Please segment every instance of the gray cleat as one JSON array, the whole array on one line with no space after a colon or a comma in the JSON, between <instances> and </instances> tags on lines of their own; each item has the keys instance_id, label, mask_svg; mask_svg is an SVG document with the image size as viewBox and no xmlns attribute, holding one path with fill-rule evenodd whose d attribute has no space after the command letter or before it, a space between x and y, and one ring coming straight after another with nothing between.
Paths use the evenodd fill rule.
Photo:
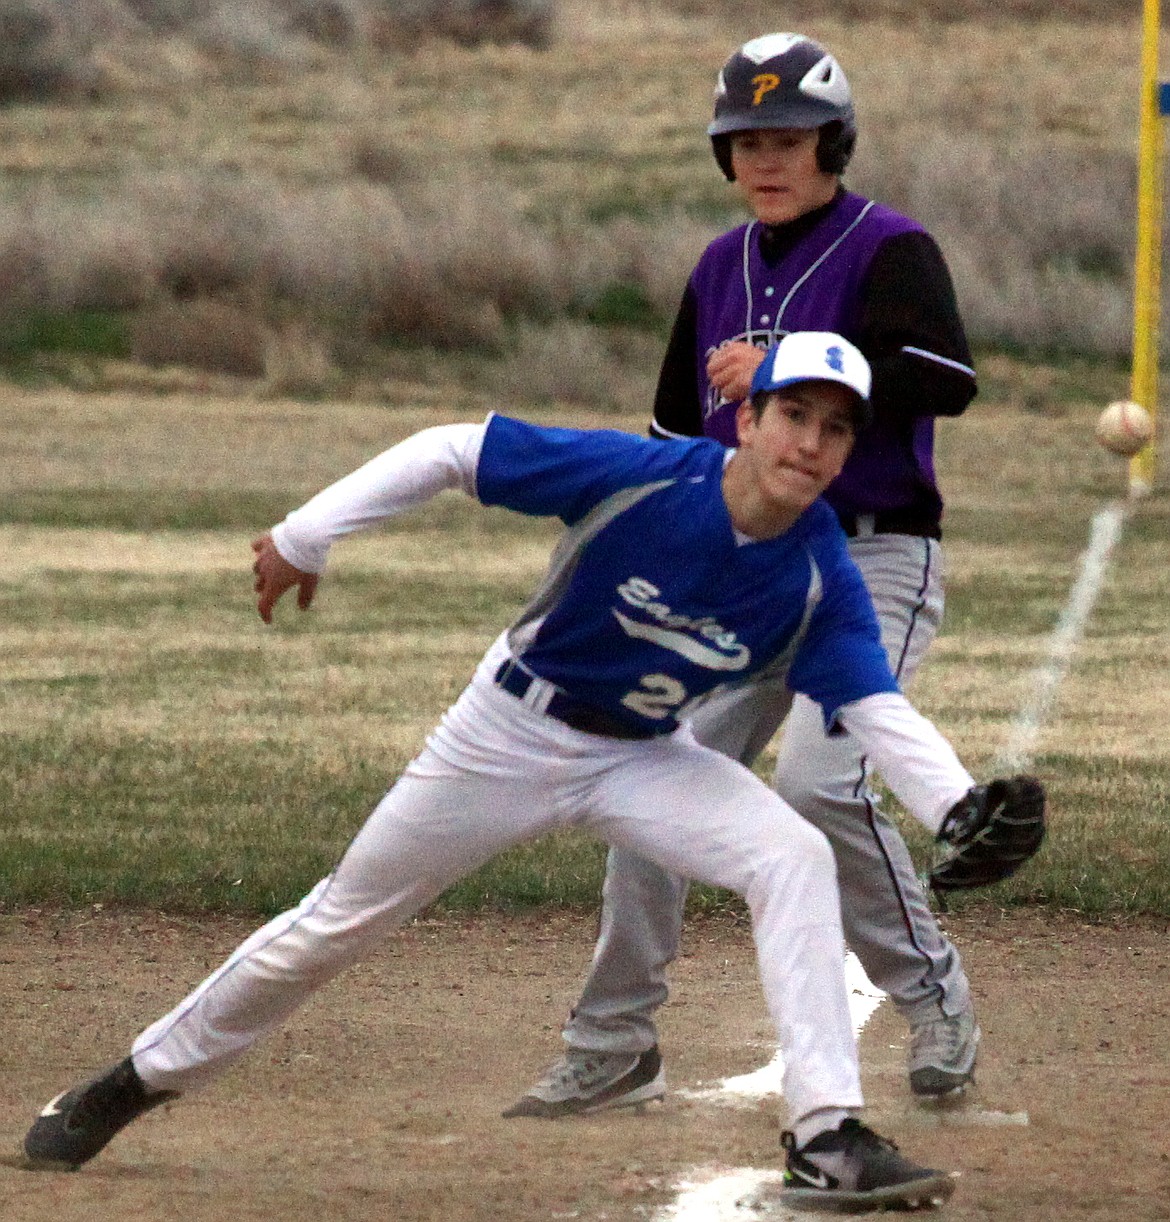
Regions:
<instances>
[{"instance_id":1,"label":"gray cleat","mask_svg":"<svg viewBox=\"0 0 1170 1222\"><path fill-rule=\"evenodd\" d=\"M962 1094L973 1082L977 1052L981 1034L972 1011L968 1010L953 1017L941 1017L912 1025L909 1059L909 1079L913 1095L925 1101L944 1101Z\"/></svg>"},{"instance_id":2,"label":"gray cleat","mask_svg":"<svg viewBox=\"0 0 1170 1222\"><path fill-rule=\"evenodd\" d=\"M632 1106L663 1098L665 1094L665 1077L659 1049L655 1046L643 1053L611 1053L570 1049L553 1064L536 1084L516 1103L502 1113L507 1118L527 1116L551 1119L572 1115L585 1115L605 1110Z\"/></svg>"}]
</instances>

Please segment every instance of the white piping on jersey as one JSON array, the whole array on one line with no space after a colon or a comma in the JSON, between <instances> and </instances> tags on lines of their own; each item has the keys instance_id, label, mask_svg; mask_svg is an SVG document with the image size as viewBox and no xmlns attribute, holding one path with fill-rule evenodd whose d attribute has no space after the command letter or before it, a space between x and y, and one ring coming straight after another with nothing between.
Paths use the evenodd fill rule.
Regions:
<instances>
[{"instance_id":1,"label":"white piping on jersey","mask_svg":"<svg viewBox=\"0 0 1170 1222\"><path fill-rule=\"evenodd\" d=\"M770 329L770 343L776 342L780 329L780 323L787 306L802 286L836 250L862 222L875 205L875 201L869 200L854 220L793 285L778 307ZM754 298L752 292L750 272L750 238L759 222L752 220L745 231L743 253L743 269L747 306L745 333L751 335L754 330Z\"/></svg>"},{"instance_id":2,"label":"white piping on jersey","mask_svg":"<svg viewBox=\"0 0 1170 1222\"><path fill-rule=\"evenodd\" d=\"M675 483L673 478L622 489L600 502L575 525L566 529L554 549L546 575L525 608L507 631L507 641L513 658L520 659L523 653L533 642L549 612L557 605L571 579L584 546L614 519L646 497Z\"/></svg>"},{"instance_id":3,"label":"white piping on jersey","mask_svg":"<svg viewBox=\"0 0 1170 1222\"><path fill-rule=\"evenodd\" d=\"M935 362L966 374L973 378L976 376L973 368L960 362L920 348L908 345L904 345L900 350L905 354L918 357Z\"/></svg>"},{"instance_id":4,"label":"white piping on jersey","mask_svg":"<svg viewBox=\"0 0 1170 1222\"><path fill-rule=\"evenodd\" d=\"M650 425L651 435L661 439L667 439L684 440L689 441L694 440L694 434L689 434L677 433L662 426L653 418Z\"/></svg>"},{"instance_id":5,"label":"white piping on jersey","mask_svg":"<svg viewBox=\"0 0 1170 1222\"><path fill-rule=\"evenodd\" d=\"M706 669L724 671L738 671L748 666L751 660L750 650L741 643L736 643L736 653L729 653L704 645L688 633L631 619L612 607L612 614L626 633L632 638L646 640L679 654L689 661Z\"/></svg>"},{"instance_id":6,"label":"white piping on jersey","mask_svg":"<svg viewBox=\"0 0 1170 1222\"><path fill-rule=\"evenodd\" d=\"M796 652L806 637L813 613L822 600L823 592L823 578L813 553L806 546L805 551L810 568L809 584L805 600L805 609L800 623L782 653L752 676L752 681L767 679L786 673Z\"/></svg>"},{"instance_id":7,"label":"white piping on jersey","mask_svg":"<svg viewBox=\"0 0 1170 1222\"><path fill-rule=\"evenodd\" d=\"M745 293L747 301L747 319L745 327L745 335L749 336L753 335L753 313L754 307L750 271L751 236L758 223L754 220L748 224L744 234L742 257L742 265Z\"/></svg>"}]
</instances>

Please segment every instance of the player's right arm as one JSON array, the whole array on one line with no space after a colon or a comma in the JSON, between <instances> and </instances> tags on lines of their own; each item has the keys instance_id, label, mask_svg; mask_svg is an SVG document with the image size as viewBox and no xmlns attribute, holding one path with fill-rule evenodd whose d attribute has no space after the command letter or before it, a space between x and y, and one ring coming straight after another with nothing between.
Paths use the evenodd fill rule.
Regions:
<instances>
[{"instance_id":1,"label":"player's right arm","mask_svg":"<svg viewBox=\"0 0 1170 1222\"><path fill-rule=\"evenodd\" d=\"M744 340L723 342L707 359L706 369L708 380L726 402L739 403L748 398L754 376L765 356L765 351Z\"/></svg>"},{"instance_id":2,"label":"player's right arm","mask_svg":"<svg viewBox=\"0 0 1170 1222\"><path fill-rule=\"evenodd\" d=\"M577 522L607 496L629 487L670 481L703 468L703 456L691 446L661 446L615 430L577 430L537 426L501 415L492 415L486 423L436 426L409 437L322 491L253 543L259 615L268 623L279 597L295 585L300 589L298 603L304 610L312 600L318 575L324 570L330 548L337 540L422 504L444 490L461 490L486 505L499 505L528 515L560 517L567 525Z\"/></svg>"},{"instance_id":3,"label":"player's right arm","mask_svg":"<svg viewBox=\"0 0 1170 1222\"><path fill-rule=\"evenodd\" d=\"M252 543L258 614L265 623L271 623L274 607L286 591L298 587L298 607L305 611L311 603L330 548L338 539L419 505L446 489L462 489L473 494L476 471L488 424L442 425L419 432L387 450L322 491Z\"/></svg>"},{"instance_id":4,"label":"player's right arm","mask_svg":"<svg viewBox=\"0 0 1170 1222\"><path fill-rule=\"evenodd\" d=\"M308 610L315 595L319 575L302 570L288 562L280 553L273 540L271 532L267 532L252 542L252 547L255 557L252 570L256 577L254 588L257 595L257 609L261 619L266 623L272 623L273 608L286 591L296 586L298 590L297 606L301 610Z\"/></svg>"},{"instance_id":5,"label":"player's right arm","mask_svg":"<svg viewBox=\"0 0 1170 1222\"><path fill-rule=\"evenodd\" d=\"M474 496L476 472L489 423L444 425L425 429L387 450L317 494L303 506L289 514L272 532L273 543L281 556L300 571L317 575L324 570L329 549L337 540L429 501L441 491L458 488Z\"/></svg>"},{"instance_id":6,"label":"player's right arm","mask_svg":"<svg viewBox=\"0 0 1170 1222\"><path fill-rule=\"evenodd\" d=\"M703 436L702 413L696 376L697 360L697 302L693 285L688 282L675 320L659 374L649 435L660 438L678 438Z\"/></svg>"}]
</instances>

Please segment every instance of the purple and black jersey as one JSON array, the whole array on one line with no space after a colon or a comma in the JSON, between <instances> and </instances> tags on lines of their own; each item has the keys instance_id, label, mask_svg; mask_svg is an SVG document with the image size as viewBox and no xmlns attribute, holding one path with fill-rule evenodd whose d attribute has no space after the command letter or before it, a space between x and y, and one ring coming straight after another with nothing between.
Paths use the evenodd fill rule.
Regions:
<instances>
[{"instance_id":1,"label":"purple and black jersey","mask_svg":"<svg viewBox=\"0 0 1170 1222\"><path fill-rule=\"evenodd\" d=\"M768 227L753 221L719 237L705 250L690 279L661 372L651 432L659 436L707 435L727 445L735 444L735 404L724 402L706 377L706 358L722 343L739 340L764 348L786 334L798 330L833 330L854 341L870 361L874 376L875 424L861 433L843 472L825 495L847 528L860 515L874 515L906 533L938 536L942 507L933 465L934 416L960 414L975 393L974 371L946 265L933 239L920 225L885 206L842 190L830 203L784 226Z\"/></svg>"}]
</instances>

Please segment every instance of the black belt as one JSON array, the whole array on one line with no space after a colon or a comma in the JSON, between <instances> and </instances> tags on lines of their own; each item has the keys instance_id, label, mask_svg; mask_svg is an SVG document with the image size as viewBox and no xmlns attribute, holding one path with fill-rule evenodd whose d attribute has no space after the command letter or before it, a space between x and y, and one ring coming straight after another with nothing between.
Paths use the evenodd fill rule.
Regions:
<instances>
[{"instance_id":1,"label":"black belt","mask_svg":"<svg viewBox=\"0 0 1170 1222\"><path fill-rule=\"evenodd\" d=\"M659 733L670 732L666 727L660 732L642 728L623 721L603 710L575 699L560 690L555 690L543 712L549 716L577 730L595 735L626 740L641 740L657 737ZM493 681L504 690L517 697L523 699L531 687L536 677L521 669L513 659L507 659L499 666Z\"/></svg>"},{"instance_id":2,"label":"black belt","mask_svg":"<svg viewBox=\"0 0 1170 1222\"><path fill-rule=\"evenodd\" d=\"M936 516L928 512L910 509L880 511L873 514L850 514L838 512L838 518L847 536L851 538L873 534L904 534L941 540L941 528Z\"/></svg>"}]
</instances>

